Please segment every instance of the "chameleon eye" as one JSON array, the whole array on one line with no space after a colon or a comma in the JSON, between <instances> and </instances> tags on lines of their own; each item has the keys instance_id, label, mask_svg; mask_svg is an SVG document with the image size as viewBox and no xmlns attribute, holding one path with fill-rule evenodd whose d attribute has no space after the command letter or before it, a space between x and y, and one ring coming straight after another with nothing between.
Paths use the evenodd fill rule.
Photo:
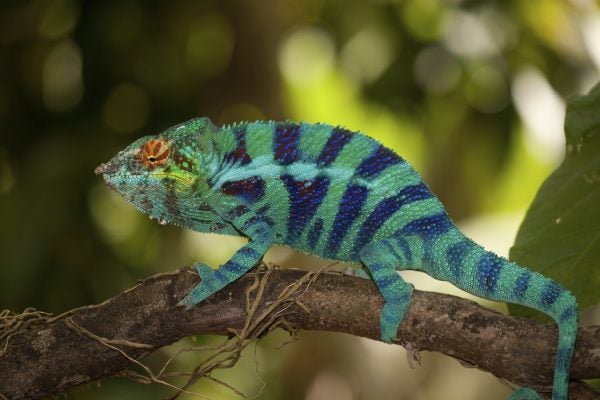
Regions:
<instances>
[{"instance_id":1,"label":"chameleon eye","mask_svg":"<svg viewBox=\"0 0 600 400\"><path fill-rule=\"evenodd\" d=\"M149 168L153 168L164 164L167 160L170 154L170 149L168 144L165 140L161 139L151 139L143 145L142 150L140 154L141 160L145 166Z\"/></svg>"}]
</instances>

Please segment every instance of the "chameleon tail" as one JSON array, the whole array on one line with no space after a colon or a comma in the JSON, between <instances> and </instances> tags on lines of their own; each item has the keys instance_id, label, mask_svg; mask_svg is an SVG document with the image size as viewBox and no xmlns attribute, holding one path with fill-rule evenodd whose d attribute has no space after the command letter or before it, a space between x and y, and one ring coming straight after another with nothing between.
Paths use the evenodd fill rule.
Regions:
<instances>
[{"instance_id":1,"label":"chameleon tail","mask_svg":"<svg viewBox=\"0 0 600 400\"><path fill-rule=\"evenodd\" d=\"M523 269L516 264L503 259L507 271L513 270L515 274L519 274L512 294L506 301L523 305L536 309L548 315L555 320L558 326L558 341L555 365L552 396L552 400L567 400L568 392L569 371L574 350L578 327L578 315L576 299L568 290L552 280L538 273L530 272L526 275ZM517 389L509 399L514 400L521 398Z\"/></svg>"},{"instance_id":2,"label":"chameleon tail","mask_svg":"<svg viewBox=\"0 0 600 400\"><path fill-rule=\"evenodd\" d=\"M457 236L454 235L453 244L447 247L444 265L449 266L449 272L452 276L449 280L466 291L491 300L519 304L536 309L550 316L558 325L559 335L553 385L552 400L567 400L569 371L577 334L578 318L576 298L565 288L554 281L536 272L530 271L506 259L486 250L469 239L462 237L456 242ZM511 395L510 400L538 398L531 389L519 389ZM441 263L436 263L434 257L434 263L440 268Z\"/></svg>"}]
</instances>

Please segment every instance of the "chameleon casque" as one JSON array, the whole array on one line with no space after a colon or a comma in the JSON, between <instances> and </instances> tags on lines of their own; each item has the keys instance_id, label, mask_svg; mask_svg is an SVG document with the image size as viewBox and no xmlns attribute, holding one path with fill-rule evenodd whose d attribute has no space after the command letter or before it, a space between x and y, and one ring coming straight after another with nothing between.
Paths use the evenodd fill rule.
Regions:
<instances>
[{"instance_id":1,"label":"chameleon casque","mask_svg":"<svg viewBox=\"0 0 600 400\"><path fill-rule=\"evenodd\" d=\"M267 250L274 244L283 244L303 252L326 258L361 264L378 288L384 300L380 321L381 339L387 342L393 341L411 301L413 286L402 279L396 271L408 269L423 271L436 279L445 280L470 293L491 300L521 304L545 312L557 322L559 330L552 399L567 399L569 370L577 331L578 317L576 300L570 292L549 278L523 268L483 248L463 235L451 220L441 203L411 166L396 153L363 134L324 124L264 121L239 123L218 128L208 118L197 118L177 125L157 135L140 138L96 170L108 184L136 208L162 223L170 223L201 232L246 236L250 240L216 271L204 264L195 265L202 280L179 303L191 308L235 280L257 265ZM539 399L538 394L530 388L520 388L512 393L511 399Z\"/></svg>"}]
</instances>

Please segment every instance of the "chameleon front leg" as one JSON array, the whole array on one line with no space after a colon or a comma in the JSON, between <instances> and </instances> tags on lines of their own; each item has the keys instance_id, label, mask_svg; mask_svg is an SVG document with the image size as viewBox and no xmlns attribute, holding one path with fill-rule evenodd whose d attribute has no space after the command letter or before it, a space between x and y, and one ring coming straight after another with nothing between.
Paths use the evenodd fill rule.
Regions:
<instances>
[{"instance_id":1,"label":"chameleon front leg","mask_svg":"<svg viewBox=\"0 0 600 400\"><path fill-rule=\"evenodd\" d=\"M273 243L273 237L272 228L257 214L243 204L238 204L221 214L224 219L230 223L251 240L241 248L225 263L215 270L202 263L196 263L195 267L202 280L178 303L189 309L239 278L256 265Z\"/></svg>"},{"instance_id":2,"label":"chameleon front leg","mask_svg":"<svg viewBox=\"0 0 600 400\"><path fill-rule=\"evenodd\" d=\"M398 241L403 239L390 238L383 240L370 242L362 248L359 254L361 261L364 263L384 300L384 304L380 316L380 330L382 340L389 343L396 339L397 330L411 302L413 289L413 285L403 280L396 271L407 268L408 257L403 253Z\"/></svg>"}]
</instances>

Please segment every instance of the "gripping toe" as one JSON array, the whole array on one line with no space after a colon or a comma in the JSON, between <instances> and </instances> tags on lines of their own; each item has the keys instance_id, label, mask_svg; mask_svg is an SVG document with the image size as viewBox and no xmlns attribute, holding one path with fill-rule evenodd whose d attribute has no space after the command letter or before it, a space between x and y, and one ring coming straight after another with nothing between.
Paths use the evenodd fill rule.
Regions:
<instances>
[{"instance_id":1,"label":"gripping toe","mask_svg":"<svg viewBox=\"0 0 600 400\"><path fill-rule=\"evenodd\" d=\"M212 275L214 271L211 267L203 263L198 263L194 265L194 266L202 281L204 281L209 280Z\"/></svg>"},{"instance_id":2,"label":"gripping toe","mask_svg":"<svg viewBox=\"0 0 600 400\"><path fill-rule=\"evenodd\" d=\"M213 287L214 279L214 270L206 264L198 263L195 268L201 279L201 280L191 291L187 293L185 297L178 302L178 306L183 306L188 310L204 300L218 290Z\"/></svg>"},{"instance_id":3,"label":"gripping toe","mask_svg":"<svg viewBox=\"0 0 600 400\"><path fill-rule=\"evenodd\" d=\"M513 391L508 400L541 400L541 398L538 393L534 390L530 388L527 388L523 387Z\"/></svg>"}]
</instances>

